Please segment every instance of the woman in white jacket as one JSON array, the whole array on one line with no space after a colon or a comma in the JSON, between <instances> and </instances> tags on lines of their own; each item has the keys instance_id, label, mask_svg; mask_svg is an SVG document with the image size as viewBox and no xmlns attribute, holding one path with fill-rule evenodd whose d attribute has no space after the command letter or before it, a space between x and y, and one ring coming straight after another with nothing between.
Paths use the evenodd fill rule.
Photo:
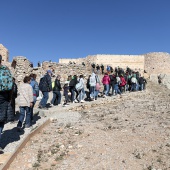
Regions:
<instances>
[{"instance_id":1,"label":"woman in white jacket","mask_svg":"<svg viewBox=\"0 0 170 170\"><path fill-rule=\"evenodd\" d=\"M23 81L25 82L20 86L19 107L20 105L20 115L19 120L17 125L18 131L20 131L22 127L23 121L25 117L26 114L25 124L25 128L29 128L31 125L31 108L33 105L33 90L31 85L30 84L31 78L28 76L26 76Z\"/></svg>"},{"instance_id":2,"label":"woman in white jacket","mask_svg":"<svg viewBox=\"0 0 170 170\"><path fill-rule=\"evenodd\" d=\"M95 73L92 73L90 79L90 84L89 82L90 86L90 96L91 100L95 100L95 95L96 81L96 77Z\"/></svg>"},{"instance_id":3,"label":"woman in white jacket","mask_svg":"<svg viewBox=\"0 0 170 170\"><path fill-rule=\"evenodd\" d=\"M79 95L79 102L83 103L84 101L85 103L84 98L85 94L84 85L84 77L85 76L81 75L80 74L79 81L81 84L83 88L80 90Z\"/></svg>"}]
</instances>

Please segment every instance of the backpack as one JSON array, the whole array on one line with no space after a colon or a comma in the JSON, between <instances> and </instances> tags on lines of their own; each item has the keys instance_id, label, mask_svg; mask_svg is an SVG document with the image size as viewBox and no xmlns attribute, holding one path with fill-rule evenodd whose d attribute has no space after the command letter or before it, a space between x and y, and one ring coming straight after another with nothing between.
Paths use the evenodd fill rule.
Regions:
<instances>
[{"instance_id":1,"label":"backpack","mask_svg":"<svg viewBox=\"0 0 170 170\"><path fill-rule=\"evenodd\" d=\"M45 80L45 76L41 78L39 84L39 90L41 90L42 91L44 86Z\"/></svg>"},{"instance_id":2,"label":"backpack","mask_svg":"<svg viewBox=\"0 0 170 170\"><path fill-rule=\"evenodd\" d=\"M131 78L131 83L136 83L136 78L134 77Z\"/></svg>"},{"instance_id":3,"label":"backpack","mask_svg":"<svg viewBox=\"0 0 170 170\"><path fill-rule=\"evenodd\" d=\"M77 91L79 91L83 89L83 84L80 82L78 82L75 87Z\"/></svg>"},{"instance_id":4,"label":"backpack","mask_svg":"<svg viewBox=\"0 0 170 170\"><path fill-rule=\"evenodd\" d=\"M9 68L5 66L1 66L0 69L0 92L5 91L13 90L12 89L13 85L12 76L9 69L7 69Z\"/></svg>"},{"instance_id":5,"label":"backpack","mask_svg":"<svg viewBox=\"0 0 170 170\"><path fill-rule=\"evenodd\" d=\"M116 77L116 83L119 85L122 83L120 77Z\"/></svg>"},{"instance_id":6,"label":"backpack","mask_svg":"<svg viewBox=\"0 0 170 170\"><path fill-rule=\"evenodd\" d=\"M114 81L114 79L113 75L109 75L110 81Z\"/></svg>"}]
</instances>

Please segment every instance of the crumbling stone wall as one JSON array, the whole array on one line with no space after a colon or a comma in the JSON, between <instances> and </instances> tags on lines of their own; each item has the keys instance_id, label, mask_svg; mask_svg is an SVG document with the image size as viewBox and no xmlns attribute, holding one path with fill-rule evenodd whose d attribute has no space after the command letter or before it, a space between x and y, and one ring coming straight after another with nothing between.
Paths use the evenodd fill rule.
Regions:
<instances>
[{"instance_id":1,"label":"crumbling stone wall","mask_svg":"<svg viewBox=\"0 0 170 170\"><path fill-rule=\"evenodd\" d=\"M168 53L159 52L155 52L153 53L149 53L144 55L145 57L145 61L144 68L149 75L152 74L157 74L166 73L164 74L170 73L170 54Z\"/></svg>"},{"instance_id":2,"label":"crumbling stone wall","mask_svg":"<svg viewBox=\"0 0 170 170\"><path fill-rule=\"evenodd\" d=\"M57 75L61 75L62 79L60 80L63 81L67 80L69 74L70 75L79 75L83 74L81 75L86 75L88 71L87 71L86 67L81 64L62 64L54 62L43 62L42 66L43 72L44 75L48 69L49 71L49 69L53 71L53 72L57 77Z\"/></svg>"},{"instance_id":3,"label":"crumbling stone wall","mask_svg":"<svg viewBox=\"0 0 170 170\"><path fill-rule=\"evenodd\" d=\"M2 57L2 61L7 62L9 61L9 53L7 48L5 48L1 43L0 45L0 54Z\"/></svg>"},{"instance_id":4,"label":"crumbling stone wall","mask_svg":"<svg viewBox=\"0 0 170 170\"><path fill-rule=\"evenodd\" d=\"M28 61L26 57L20 56L16 56L18 57L14 57L12 62L11 66L13 69L12 74L13 72L13 75L16 79L17 82L23 82L24 77L30 75L30 74L33 70L33 68L31 68L30 63L29 59Z\"/></svg>"},{"instance_id":5,"label":"crumbling stone wall","mask_svg":"<svg viewBox=\"0 0 170 170\"><path fill-rule=\"evenodd\" d=\"M142 55L112 55L100 54L96 54L98 55L94 55L90 56L90 55L85 58L84 57L84 62L86 65L88 70L92 69L91 68L91 64L93 63L101 65L102 63L105 67L108 65L112 66L113 68L118 67L118 66L122 68L126 68L127 66L135 70L135 69L139 70L144 71L144 56ZM58 61L60 62L58 63L69 63L70 59L62 59ZM77 63L82 63L82 60L78 59L71 60Z\"/></svg>"}]
</instances>

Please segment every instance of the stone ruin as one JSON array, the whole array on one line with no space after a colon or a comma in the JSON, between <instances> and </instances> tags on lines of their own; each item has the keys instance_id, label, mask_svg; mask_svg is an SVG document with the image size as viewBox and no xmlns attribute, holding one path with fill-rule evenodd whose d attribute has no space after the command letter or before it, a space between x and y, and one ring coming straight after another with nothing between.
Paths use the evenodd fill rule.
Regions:
<instances>
[{"instance_id":1,"label":"stone ruin","mask_svg":"<svg viewBox=\"0 0 170 170\"><path fill-rule=\"evenodd\" d=\"M87 56L86 58L72 59L59 59L59 63L46 61L43 62L41 67L36 67L32 68L31 65L30 61L25 57L21 56L14 57L12 63L9 62L9 53L7 49L1 44L0 45L0 54L2 55L3 59L3 64L7 65L10 69L13 75L16 79L16 83L21 83L23 80L24 76L29 75L33 73L37 74L37 81L39 81L41 77L45 74L48 69L51 69L54 73L56 75L61 75L62 73L62 77L61 81L63 82L67 79L68 75L75 75L73 74L82 75L80 74L86 75L87 78L90 73L91 75L91 65L92 63L99 64L99 65L103 64L106 66L107 64L113 66L113 68L116 66L121 66L119 67L125 68L128 66L133 69L137 70L142 74L145 72L144 76L157 83L158 83L158 76L161 76L163 80L162 82L170 89L170 54L168 53L158 52L150 53L142 55L101 55ZM85 66L81 64L84 62Z\"/></svg>"}]
</instances>

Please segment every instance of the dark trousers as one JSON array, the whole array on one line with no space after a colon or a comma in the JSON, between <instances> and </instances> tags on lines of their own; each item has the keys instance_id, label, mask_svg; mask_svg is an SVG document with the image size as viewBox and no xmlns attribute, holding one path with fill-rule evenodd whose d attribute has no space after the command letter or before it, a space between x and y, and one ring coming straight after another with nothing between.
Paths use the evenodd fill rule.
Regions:
<instances>
[{"instance_id":1,"label":"dark trousers","mask_svg":"<svg viewBox=\"0 0 170 170\"><path fill-rule=\"evenodd\" d=\"M11 104L13 112L14 117L15 115L15 98L12 97Z\"/></svg>"},{"instance_id":2,"label":"dark trousers","mask_svg":"<svg viewBox=\"0 0 170 170\"><path fill-rule=\"evenodd\" d=\"M60 91L53 91L53 97L51 102L53 105L57 105L61 103L61 95Z\"/></svg>"},{"instance_id":3,"label":"dark trousers","mask_svg":"<svg viewBox=\"0 0 170 170\"><path fill-rule=\"evenodd\" d=\"M17 126L18 127L22 127L23 122L26 115L25 123L25 127L30 127L31 125L31 108L27 106L23 106L21 107L20 105L20 115L19 120Z\"/></svg>"}]
</instances>

